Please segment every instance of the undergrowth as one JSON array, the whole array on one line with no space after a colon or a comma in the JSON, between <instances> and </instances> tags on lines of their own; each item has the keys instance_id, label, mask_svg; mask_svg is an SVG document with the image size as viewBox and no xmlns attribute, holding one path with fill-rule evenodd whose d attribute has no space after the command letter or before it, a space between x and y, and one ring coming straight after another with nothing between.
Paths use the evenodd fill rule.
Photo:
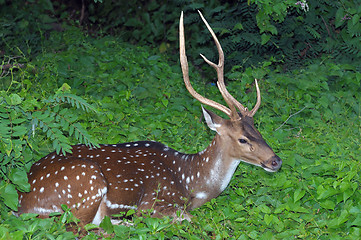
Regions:
<instances>
[{"instance_id":1,"label":"undergrowth","mask_svg":"<svg viewBox=\"0 0 361 240\"><path fill-rule=\"evenodd\" d=\"M113 37L95 39L85 36L75 28L70 28L62 33L52 33L43 45L42 53L32 60L5 57L4 62L13 64L13 68L1 70L0 93L0 208L1 212L0 229L0 238L11 239L72 239L77 235L88 239L107 238L124 239L128 238L169 239L358 239L361 235L360 147L361 131L361 103L360 86L361 74L354 65L336 63L332 58L325 57L304 68L286 72L274 65L273 59L266 61L258 68L248 68L242 71L236 65L227 75L229 92L249 108L255 103L254 77L259 79L262 96L262 105L255 117L256 125L270 145L284 161L280 172L272 174L253 166L241 164L232 179L230 185L219 197L194 210L192 222L172 223L170 218L156 219L144 217L132 217L132 226L112 225L107 217L100 226L106 231L100 232L92 230L95 226L75 227L75 233L66 231L66 224L73 222L72 214L66 210L67 216L38 219L32 213L14 217L11 211L17 211L17 191L29 191L29 186L25 174L33 163L51 151L68 151L71 144L82 142L89 144L125 142L139 140L154 140L162 142L178 150L191 153L204 149L212 139L213 134L202 121L200 103L193 99L186 90L182 81L179 64L170 66L165 59L146 47L137 47L124 43ZM210 71L208 79L202 79L191 65L191 79L196 89L207 97L222 102L221 97L216 87L208 82L216 74ZM21 61L25 67L18 67L16 60ZM188 58L199 58L193 55Z\"/></svg>"}]
</instances>

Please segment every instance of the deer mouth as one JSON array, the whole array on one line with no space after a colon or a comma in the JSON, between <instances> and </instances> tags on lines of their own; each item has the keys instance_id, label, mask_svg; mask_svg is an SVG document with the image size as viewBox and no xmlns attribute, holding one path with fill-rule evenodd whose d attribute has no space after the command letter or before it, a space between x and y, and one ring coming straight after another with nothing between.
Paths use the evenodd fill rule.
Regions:
<instances>
[{"instance_id":1,"label":"deer mouth","mask_svg":"<svg viewBox=\"0 0 361 240\"><path fill-rule=\"evenodd\" d=\"M282 164L282 160L276 155L275 155L263 163L261 163L261 166L265 171L270 172L276 172L281 168Z\"/></svg>"}]
</instances>

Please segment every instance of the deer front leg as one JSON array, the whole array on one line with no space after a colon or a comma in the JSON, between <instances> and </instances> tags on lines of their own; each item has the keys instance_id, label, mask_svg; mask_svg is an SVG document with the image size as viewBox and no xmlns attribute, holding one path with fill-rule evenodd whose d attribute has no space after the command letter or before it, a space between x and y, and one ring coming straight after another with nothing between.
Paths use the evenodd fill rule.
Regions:
<instances>
[{"instance_id":1,"label":"deer front leg","mask_svg":"<svg viewBox=\"0 0 361 240\"><path fill-rule=\"evenodd\" d=\"M170 191L169 192L165 186L160 190L158 186L158 189L149 194L144 194L143 198L138 206L137 216L140 216L145 213L150 213L151 217L160 218L167 216L173 217L173 221L181 221L186 220L191 221L192 215L188 213L185 209L186 209L186 204L187 200L183 197L177 197L182 195L177 191L177 193Z\"/></svg>"}]
</instances>

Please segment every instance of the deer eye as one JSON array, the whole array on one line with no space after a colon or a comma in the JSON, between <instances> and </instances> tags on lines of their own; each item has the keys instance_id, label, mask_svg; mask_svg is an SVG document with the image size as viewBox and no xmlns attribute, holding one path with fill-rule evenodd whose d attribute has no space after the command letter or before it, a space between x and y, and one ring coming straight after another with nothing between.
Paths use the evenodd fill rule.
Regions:
<instances>
[{"instance_id":1,"label":"deer eye","mask_svg":"<svg viewBox=\"0 0 361 240\"><path fill-rule=\"evenodd\" d=\"M242 138L238 140L240 141L239 142L242 144L246 144L247 142L247 140Z\"/></svg>"}]
</instances>

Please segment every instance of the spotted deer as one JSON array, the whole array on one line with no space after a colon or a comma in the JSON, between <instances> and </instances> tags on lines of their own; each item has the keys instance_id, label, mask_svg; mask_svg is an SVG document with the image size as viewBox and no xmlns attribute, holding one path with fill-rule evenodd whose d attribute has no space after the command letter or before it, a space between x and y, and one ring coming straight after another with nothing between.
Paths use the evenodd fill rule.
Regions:
<instances>
[{"instance_id":1,"label":"spotted deer","mask_svg":"<svg viewBox=\"0 0 361 240\"><path fill-rule=\"evenodd\" d=\"M209 25L200 12L200 16L210 32L217 47L219 55L219 63L215 64L202 55L203 59L216 70L218 78L217 85L228 107L203 97L193 89L189 79L187 58L185 52L185 45L183 21L183 13L181 13L179 30L180 44L180 61L185 85L192 96L202 103L225 113L231 119L224 119L212 112L202 107L204 118L209 128L216 132L214 139L206 149L198 153L192 154L181 153L161 143L150 141L143 141L118 144L104 144L97 148L92 148L85 145L76 145L72 147L72 153L65 156L61 154L51 153L34 164L30 170L28 177L31 187L31 193L20 193L19 200L20 205L18 214L31 212L36 213L41 217L45 217L54 212L62 212L61 204L66 204L71 208L74 215L84 223L100 224L104 216L109 216L133 209L139 214L150 209L152 217L172 216L179 220L185 219L190 220L189 210L195 209L219 195L228 185L232 176L240 162L244 162L259 166L269 172L275 172L281 167L282 161L267 144L254 125L253 118L261 103L261 97L257 79L255 83L257 99L255 107L250 111L239 102L227 91L224 81L223 71L224 65L224 56L220 43Z\"/></svg>"}]
</instances>

